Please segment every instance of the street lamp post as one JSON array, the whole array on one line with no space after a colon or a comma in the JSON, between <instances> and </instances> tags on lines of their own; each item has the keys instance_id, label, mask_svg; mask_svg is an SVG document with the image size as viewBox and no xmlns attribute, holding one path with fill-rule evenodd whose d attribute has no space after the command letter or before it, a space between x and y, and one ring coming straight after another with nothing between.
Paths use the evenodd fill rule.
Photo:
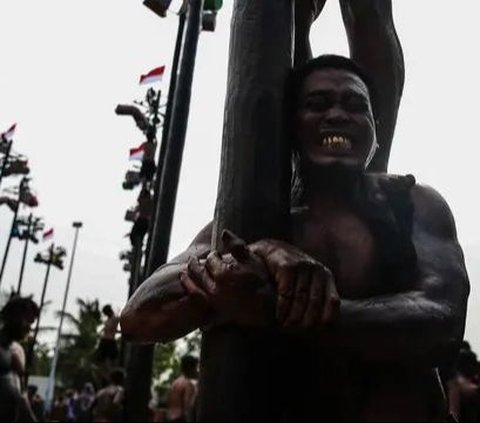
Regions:
<instances>
[{"instance_id":1,"label":"street lamp post","mask_svg":"<svg viewBox=\"0 0 480 423\"><path fill-rule=\"evenodd\" d=\"M78 238L79 229L83 226L82 222L77 221L72 224L75 229L75 234L74 238L71 258L69 268L64 296L58 329L55 349L47 385L46 396L46 410L50 411L54 393L56 367L58 361L62 329L66 307L72 273L73 266Z\"/></svg>"}]
</instances>

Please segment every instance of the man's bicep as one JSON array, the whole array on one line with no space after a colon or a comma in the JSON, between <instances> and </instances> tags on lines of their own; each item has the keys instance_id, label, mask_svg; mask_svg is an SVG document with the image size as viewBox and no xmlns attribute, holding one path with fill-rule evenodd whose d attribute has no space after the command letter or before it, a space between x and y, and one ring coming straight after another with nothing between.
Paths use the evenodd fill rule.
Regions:
<instances>
[{"instance_id":1,"label":"man's bicep","mask_svg":"<svg viewBox=\"0 0 480 423\"><path fill-rule=\"evenodd\" d=\"M427 298L448 309L450 314L457 319L464 320L466 311L466 304L469 292L469 283L463 253L457 239L454 219L448 205L441 195L431 188L415 186L412 195L414 206L413 241L416 250L418 266L418 288L424 293Z\"/></svg>"},{"instance_id":2,"label":"man's bicep","mask_svg":"<svg viewBox=\"0 0 480 423\"><path fill-rule=\"evenodd\" d=\"M464 259L463 253L460 246L456 240L448 240L437 237L430 234L423 233L414 235L414 243L417 255L418 271L418 275L417 288L424 292L429 299L433 300L437 300L456 307L461 306L465 306L469 291L469 284Z\"/></svg>"}]
</instances>

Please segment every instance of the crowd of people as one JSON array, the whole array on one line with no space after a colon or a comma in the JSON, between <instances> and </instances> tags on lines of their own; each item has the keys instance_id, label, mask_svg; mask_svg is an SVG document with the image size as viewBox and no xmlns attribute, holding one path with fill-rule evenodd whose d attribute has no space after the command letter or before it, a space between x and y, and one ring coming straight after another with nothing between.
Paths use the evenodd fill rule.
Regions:
<instances>
[{"instance_id":1,"label":"crowd of people","mask_svg":"<svg viewBox=\"0 0 480 423\"><path fill-rule=\"evenodd\" d=\"M120 366L116 336L119 319L109 304L102 308L105 319L94 356L99 366L100 386L96 386L93 381L85 382L81 389L71 388L57 388L51 409L47 410L46 399L40 394L38 385L28 384L25 388L25 355L21 344L29 335L31 326L39 315L38 305L31 298L13 296L1 310L0 343L0 421L16 421L101 422L123 421L125 398L125 372ZM193 419L196 394L196 381L198 374L198 358L185 354L180 363L181 375L173 381L167 395L151 406L151 421L189 421Z\"/></svg>"},{"instance_id":2,"label":"crowd of people","mask_svg":"<svg viewBox=\"0 0 480 423\"><path fill-rule=\"evenodd\" d=\"M112 360L112 354L99 354L104 361L108 356L109 378L97 390L92 382L86 382L81 390L63 389L57 391L51 410L47 413L44 398L39 394L37 385L29 385L24 390L20 382L25 371L18 359L19 344L28 334L31 326L38 314L38 307L30 298L14 297L1 310L0 349L0 421L38 421L93 422L122 421L125 401L125 371L115 366L117 360ZM464 340L454 363L443 369L441 373L443 385L448 399L450 414L455 421L464 422L480 422L480 362L468 342ZM184 355L181 360L181 375L173 381L165 397L151 405L151 421L160 422L173 422L194 421L195 417L199 363L197 358L191 355ZM107 318L103 333L108 332L108 339L115 339L110 336L115 330L113 322L115 318L110 306L106 306L103 311ZM105 338L101 337L97 352L106 350L102 346ZM108 350L115 350L111 345Z\"/></svg>"}]
</instances>

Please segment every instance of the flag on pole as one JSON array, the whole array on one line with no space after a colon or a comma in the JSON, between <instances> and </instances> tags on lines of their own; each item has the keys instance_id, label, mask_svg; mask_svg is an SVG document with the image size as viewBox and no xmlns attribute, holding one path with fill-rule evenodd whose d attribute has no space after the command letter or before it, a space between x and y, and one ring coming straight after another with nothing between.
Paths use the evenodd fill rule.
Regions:
<instances>
[{"instance_id":1,"label":"flag on pole","mask_svg":"<svg viewBox=\"0 0 480 423\"><path fill-rule=\"evenodd\" d=\"M142 161L144 154L144 143L143 143L138 147L130 149L129 156L129 160L135 160Z\"/></svg>"},{"instance_id":2,"label":"flag on pole","mask_svg":"<svg viewBox=\"0 0 480 423\"><path fill-rule=\"evenodd\" d=\"M47 229L49 230L44 231L42 239L43 241L47 241L53 238L54 233L54 229L53 228Z\"/></svg>"},{"instance_id":3,"label":"flag on pole","mask_svg":"<svg viewBox=\"0 0 480 423\"><path fill-rule=\"evenodd\" d=\"M0 138L5 139L3 140L11 141L14 135L14 134L16 127L16 123L14 123L8 130L0 134Z\"/></svg>"},{"instance_id":4,"label":"flag on pole","mask_svg":"<svg viewBox=\"0 0 480 423\"><path fill-rule=\"evenodd\" d=\"M140 77L139 84L141 85L148 84L161 81L165 71L165 65L158 67L150 71L146 74L142 74Z\"/></svg>"}]
</instances>

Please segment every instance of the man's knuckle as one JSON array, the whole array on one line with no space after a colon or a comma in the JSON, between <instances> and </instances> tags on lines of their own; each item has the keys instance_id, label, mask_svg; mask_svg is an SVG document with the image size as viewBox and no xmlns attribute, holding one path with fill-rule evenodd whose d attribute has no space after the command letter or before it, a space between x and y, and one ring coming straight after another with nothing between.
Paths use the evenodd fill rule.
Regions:
<instances>
[{"instance_id":1,"label":"man's knuckle","mask_svg":"<svg viewBox=\"0 0 480 423\"><path fill-rule=\"evenodd\" d=\"M286 298L286 297L289 298L292 296L292 288L290 285L286 284L284 285L280 285L278 289L278 292L280 296Z\"/></svg>"},{"instance_id":2,"label":"man's knuckle","mask_svg":"<svg viewBox=\"0 0 480 423\"><path fill-rule=\"evenodd\" d=\"M310 303L315 306L321 305L323 301L321 296L313 295L314 296L310 296Z\"/></svg>"},{"instance_id":3,"label":"man's knuckle","mask_svg":"<svg viewBox=\"0 0 480 423\"><path fill-rule=\"evenodd\" d=\"M297 293L295 295L295 300L302 303L307 301L308 297L307 293L304 291L297 291Z\"/></svg>"},{"instance_id":4,"label":"man's knuckle","mask_svg":"<svg viewBox=\"0 0 480 423\"><path fill-rule=\"evenodd\" d=\"M340 305L340 298L337 296L339 295L331 294L329 295L328 296L328 301L331 306L335 308L338 308Z\"/></svg>"}]
</instances>

